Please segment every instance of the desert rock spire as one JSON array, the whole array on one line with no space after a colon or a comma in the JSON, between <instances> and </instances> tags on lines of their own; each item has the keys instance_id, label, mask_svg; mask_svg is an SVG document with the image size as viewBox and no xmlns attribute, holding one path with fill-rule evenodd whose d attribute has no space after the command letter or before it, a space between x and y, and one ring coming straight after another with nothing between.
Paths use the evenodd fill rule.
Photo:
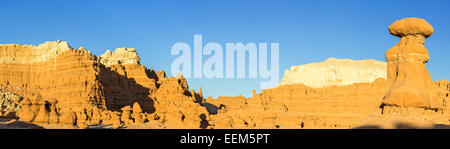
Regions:
<instances>
[{"instance_id":1,"label":"desert rock spire","mask_svg":"<svg viewBox=\"0 0 450 149\"><path fill-rule=\"evenodd\" d=\"M433 27L423 19L417 18L405 18L395 22L389 27L389 32L393 35L401 38L400 42L386 52L386 60L388 64L387 73L387 77L390 87L384 98L383 104L388 106L411 107L415 107L431 109L440 109L442 104L437 98L433 98L431 94L433 90L432 81L425 64L429 59L430 57L428 52L424 45L426 38L430 37L433 33Z\"/></svg>"}]
</instances>

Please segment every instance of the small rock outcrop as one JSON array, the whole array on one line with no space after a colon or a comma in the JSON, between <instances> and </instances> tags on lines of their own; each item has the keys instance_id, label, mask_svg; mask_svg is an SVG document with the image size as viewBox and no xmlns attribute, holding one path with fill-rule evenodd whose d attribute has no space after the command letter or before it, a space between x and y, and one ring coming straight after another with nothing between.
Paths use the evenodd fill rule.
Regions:
<instances>
[{"instance_id":1,"label":"small rock outcrop","mask_svg":"<svg viewBox=\"0 0 450 149\"><path fill-rule=\"evenodd\" d=\"M0 117L5 117L14 118L16 114L21 108L20 103L22 99L21 97L15 94L10 92L4 91L3 86L0 85Z\"/></svg>"},{"instance_id":2,"label":"small rock outcrop","mask_svg":"<svg viewBox=\"0 0 450 149\"><path fill-rule=\"evenodd\" d=\"M137 55L136 50L135 48L118 48L113 52L112 52L109 50L108 50L103 54L100 57L100 62L106 66L109 66L117 64L139 64L140 61L140 57Z\"/></svg>"},{"instance_id":3,"label":"small rock outcrop","mask_svg":"<svg viewBox=\"0 0 450 149\"><path fill-rule=\"evenodd\" d=\"M26 45L10 44L2 45L2 53L7 55L4 56L0 56L0 63L9 63L26 64L42 62L48 61L51 58L53 58L60 54L68 51L73 49L67 42L58 40L59 41L51 42L46 42L37 46L31 45ZM8 55L12 55L10 56L6 56Z\"/></svg>"}]
</instances>

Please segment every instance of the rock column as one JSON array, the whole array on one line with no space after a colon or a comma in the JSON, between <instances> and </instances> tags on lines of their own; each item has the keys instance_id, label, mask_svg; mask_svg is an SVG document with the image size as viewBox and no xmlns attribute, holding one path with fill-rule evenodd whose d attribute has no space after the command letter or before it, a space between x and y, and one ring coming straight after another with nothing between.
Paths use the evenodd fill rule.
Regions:
<instances>
[{"instance_id":1,"label":"rock column","mask_svg":"<svg viewBox=\"0 0 450 149\"><path fill-rule=\"evenodd\" d=\"M442 106L442 102L432 97L433 87L431 78L425 64L428 61L430 57L428 52L424 45L425 39L433 34L433 27L423 19L417 18L405 18L395 22L389 27L389 32L393 35L401 38L400 42L386 52L386 60L388 64L387 73L387 77L390 87L385 96L383 102L383 106L411 107L430 109L440 109Z\"/></svg>"}]
</instances>

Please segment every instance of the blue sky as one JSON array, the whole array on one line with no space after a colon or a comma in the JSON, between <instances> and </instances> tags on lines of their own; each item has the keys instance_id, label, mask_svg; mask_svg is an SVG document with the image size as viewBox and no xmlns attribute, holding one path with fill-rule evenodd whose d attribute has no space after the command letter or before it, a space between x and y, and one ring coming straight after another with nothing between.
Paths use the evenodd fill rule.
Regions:
<instances>
[{"instance_id":1,"label":"blue sky","mask_svg":"<svg viewBox=\"0 0 450 149\"><path fill-rule=\"evenodd\" d=\"M264 42L268 43L275 42L280 43L280 80L284 73L290 66L322 61L330 57L356 59L374 59L384 61L384 52L396 44L400 39L389 34L387 27L396 20L406 17L418 17L426 19L434 27L435 33L425 41L432 59L426 64L433 80L450 79L450 72L449 68L450 60L450 2L445 0L439 1L388 1L366 1L362 0L356 1L296 1L270 0L247 1L239 0L217 1L190 1L184 0L174 1L170 0L152 1L76 0L72 1L54 0L37 1L11 0L2 0L0 6L0 44L16 43L37 45L46 41L65 40L74 48L82 46L99 56L107 49L113 49L121 47L136 48L141 58L141 64L157 70L164 70L169 73L172 62L178 57L170 54L171 47L177 42L187 42L193 49L193 34L203 34L203 43L216 42L225 47L226 42ZM202 86L205 96L233 96L241 94L249 97L253 88L259 92L260 79L188 79L189 87L197 90Z\"/></svg>"}]
</instances>

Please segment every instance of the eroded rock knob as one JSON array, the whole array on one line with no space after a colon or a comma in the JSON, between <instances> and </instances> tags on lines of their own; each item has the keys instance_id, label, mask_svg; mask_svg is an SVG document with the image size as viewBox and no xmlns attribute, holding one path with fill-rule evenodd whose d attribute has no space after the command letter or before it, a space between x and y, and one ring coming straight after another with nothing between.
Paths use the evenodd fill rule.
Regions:
<instances>
[{"instance_id":1,"label":"eroded rock knob","mask_svg":"<svg viewBox=\"0 0 450 149\"><path fill-rule=\"evenodd\" d=\"M421 35L427 38L428 37L432 35L434 31L433 27L426 21L424 19L418 18L403 18L405 19L398 20L394 22L390 27L389 25L389 32L393 35L399 37L401 37L409 35Z\"/></svg>"}]
</instances>

